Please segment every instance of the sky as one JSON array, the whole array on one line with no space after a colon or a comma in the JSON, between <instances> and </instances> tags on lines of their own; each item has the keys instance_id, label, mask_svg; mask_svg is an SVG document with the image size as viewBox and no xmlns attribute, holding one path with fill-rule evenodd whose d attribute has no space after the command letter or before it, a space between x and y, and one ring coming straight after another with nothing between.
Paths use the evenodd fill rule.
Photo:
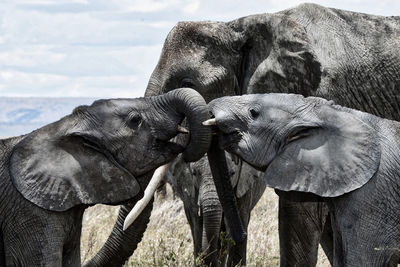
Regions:
<instances>
[{"instance_id":1,"label":"sky","mask_svg":"<svg viewBox=\"0 0 400 267\"><path fill-rule=\"evenodd\" d=\"M33 97L91 97L100 98L137 97L143 95L149 78L158 60L164 40L173 26L180 21L196 21L201 20L228 21L247 15L261 13L271 13L292 7L304 2L295 0L190 0L59 0L1 0L0 5L0 96ZM313 2L325 6L379 15L400 15L400 1L396 0L353 0L325 1L321 0Z\"/></svg>"}]
</instances>

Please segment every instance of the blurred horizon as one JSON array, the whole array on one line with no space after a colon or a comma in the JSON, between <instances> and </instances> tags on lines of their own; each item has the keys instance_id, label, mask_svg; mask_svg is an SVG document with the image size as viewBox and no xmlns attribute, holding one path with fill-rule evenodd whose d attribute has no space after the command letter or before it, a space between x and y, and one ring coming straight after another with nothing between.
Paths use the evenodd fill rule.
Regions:
<instances>
[{"instance_id":1,"label":"blurred horizon","mask_svg":"<svg viewBox=\"0 0 400 267\"><path fill-rule=\"evenodd\" d=\"M68 114L70 114L75 107L81 105L89 105L98 98L72 97L22 97L0 97L0 138L16 136L28 133L50 123L58 120Z\"/></svg>"}]
</instances>

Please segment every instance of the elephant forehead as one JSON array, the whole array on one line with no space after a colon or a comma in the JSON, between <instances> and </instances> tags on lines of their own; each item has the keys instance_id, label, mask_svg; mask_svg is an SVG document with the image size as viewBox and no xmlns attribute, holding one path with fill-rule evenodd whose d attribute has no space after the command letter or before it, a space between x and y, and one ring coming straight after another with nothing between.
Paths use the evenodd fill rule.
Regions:
<instances>
[{"instance_id":1,"label":"elephant forehead","mask_svg":"<svg viewBox=\"0 0 400 267\"><path fill-rule=\"evenodd\" d=\"M169 43L185 44L198 42L203 43L212 40L220 42L221 39L227 38L230 32L226 24L221 22L195 22L179 22L171 31L167 38L166 42Z\"/></svg>"}]
</instances>

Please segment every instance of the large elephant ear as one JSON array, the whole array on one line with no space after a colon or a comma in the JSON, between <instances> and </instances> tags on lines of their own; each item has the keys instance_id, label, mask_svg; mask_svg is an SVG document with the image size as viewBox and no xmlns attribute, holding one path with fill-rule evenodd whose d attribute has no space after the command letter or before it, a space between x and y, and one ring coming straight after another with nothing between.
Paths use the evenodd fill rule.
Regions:
<instances>
[{"instance_id":1,"label":"large elephant ear","mask_svg":"<svg viewBox=\"0 0 400 267\"><path fill-rule=\"evenodd\" d=\"M258 16L252 16L230 22L231 27L236 31L242 33L242 37L238 39L237 46L241 47L240 51L242 56L241 65L241 74L239 78L239 83L243 94L269 93L273 92L286 93L295 93L308 96L317 90L321 80L321 63L314 52L306 31L304 27L288 16L284 16L279 14L263 14Z\"/></svg>"},{"instance_id":2,"label":"large elephant ear","mask_svg":"<svg viewBox=\"0 0 400 267\"><path fill-rule=\"evenodd\" d=\"M60 132L65 131L65 123L66 117L58 122L48 125L28 135L15 147L10 160L10 172L13 183L19 192L28 200L45 209L55 211L64 211L74 206L82 204L90 205L99 203L108 204L118 204L135 196L140 190L140 186L133 176L116 162L89 146L85 146L83 138L78 133L61 135Z\"/></svg>"},{"instance_id":3,"label":"large elephant ear","mask_svg":"<svg viewBox=\"0 0 400 267\"><path fill-rule=\"evenodd\" d=\"M252 194L253 193L255 192L257 193L261 192L261 195L264 191L265 187L263 180L263 176L262 172L257 170L246 162L242 161L241 165L242 164L236 188L236 197L239 198L243 197L249 190L252 190ZM254 190L251 189L256 186L259 187L259 190Z\"/></svg>"},{"instance_id":4,"label":"large elephant ear","mask_svg":"<svg viewBox=\"0 0 400 267\"><path fill-rule=\"evenodd\" d=\"M378 137L376 131L370 126L363 122L354 115L350 113L338 110L333 106L323 105L315 111L321 122L321 128L309 131L308 135L287 144L282 152L276 156L267 168L264 177L267 186L284 191L295 191L313 193L322 197L336 197L359 188L365 184L372 178L379 168L381 151Z\"/></svg>"}]
</instances>

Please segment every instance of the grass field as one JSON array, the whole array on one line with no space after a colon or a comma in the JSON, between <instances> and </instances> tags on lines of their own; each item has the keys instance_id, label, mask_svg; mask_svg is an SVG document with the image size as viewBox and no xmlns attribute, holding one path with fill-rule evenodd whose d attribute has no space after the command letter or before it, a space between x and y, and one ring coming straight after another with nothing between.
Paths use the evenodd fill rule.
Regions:
<instances>
[{"instance_id":1,"label":"grass field","mask_svg":"<svg viewBox=\"0 0 400 267\"><path fill-rule=\"evenodd\" d=\"M193 248L189 226L185 217L182 203L179 198L174 200L170 191L165 199L156 198L155 203L155 207L152 213L151 218L143 239L133 255L125 266L190 266L194 263L192 254ZM253 211L249 228L249 239L247 261L247 266L279 266L279 251L277 211L278 206L277 197L272 189L267 189ZM98 205L87 210L84 216L81 245L81 250L82 260L85 261L91 258L103 244L110 232L118 212L118 207L114 207ZM326 266L330 266L328 261L320 248L318 267Z\"/></svg>"}]
</instances>

